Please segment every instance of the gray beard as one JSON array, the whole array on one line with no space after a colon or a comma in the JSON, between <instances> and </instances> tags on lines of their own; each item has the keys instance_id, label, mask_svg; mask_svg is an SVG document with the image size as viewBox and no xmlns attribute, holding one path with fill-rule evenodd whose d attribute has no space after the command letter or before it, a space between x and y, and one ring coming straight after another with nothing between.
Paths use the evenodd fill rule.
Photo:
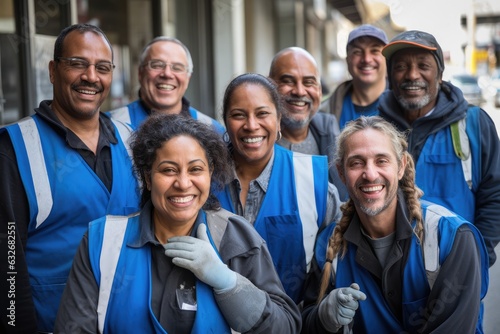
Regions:
<instances>
[{"instance_id":1,"label":"gray beard","mask_svg":"<svg viewBox=\"0 0 500 334\"><path fill-rule=\"evenodd\" d=\"M401 95L397 97L397 100L403 109L411 111L414 110L418 110L422 108L430 102L431 98L431 96L429 92L428 94L424 95L420 101L415 102L411 102L407 100ZM438 95L440 90L440 85L438 81L436 84L437 91L436 89L436 96Z\"/></svg>"},{"instance_id":2,"label":"gray beard","mask_svg":"<svg viewBox=\"0 0 500 334\"><path fill-rule=\"evenodd\" d=\"M411 102L407 100L402 96L401 95L397 98L398 102L402 107L403 109L408 110L418 110L422 108L427 105L430 101L430 95L426 94L422 99L416 102Z\"/></svg>"},{"instance_id":3,"label":"gray beard","mask_svg":"<svg viewBox=\"0 0 500 334\"><path fill-rule=\"evenodd\" d=\"M385 203L383 206L375 209L369 208L362 205L360 205L360 210L364 213L369 216L375 216L386 209L389 205L389 203Z\"/></svg>"},{"instance_id":4,"label":"gray beard","mask_svg":"<svg viewBox=\"0 0 500 334\"><path fill-rule=\"evenodd\" d=\"M292 118L286 117L284 114L281 120L281 124L286 128L293 130L298 130L308 126L310 119L306 118L302 120L297 120Z\"/></svg>"}]
</instances>

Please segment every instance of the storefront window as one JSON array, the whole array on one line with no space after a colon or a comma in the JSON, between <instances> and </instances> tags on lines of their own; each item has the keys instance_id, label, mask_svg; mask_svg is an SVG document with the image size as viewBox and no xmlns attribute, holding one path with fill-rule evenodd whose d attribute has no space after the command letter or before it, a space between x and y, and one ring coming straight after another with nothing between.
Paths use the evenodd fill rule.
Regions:
<instances>
[{"instance_id":1,"label":"storefront window","mask_svg":"<svg viewBox=\"0 0 500 334\"><path fill-rule=\"evenodd\" d=\"M15 33L15 24L13 4L15 0L0 0L0 8L3 8L0 12L0 126L17 121L20 117L20 110L19 112L20 100L19 93L20 89L19 70L18 43L18 39Z\"/></svg>"},{"instance_id":2,"label":"storefront window","mask_svg":"<svg viewBox=\"0 0 500 334\"><path fill-rule=\"evenodd\" d=\"M94 0L77 0L78 16L78 23L89 23L100 27L104 32L112 44L114 53L114 63L116 66L114 71L110 94L101 107L101 110L105 111L125 105L130 102L129 93L131 90L131 83L130 78L131 68L129 51L130 37L129 33L135 36L141 36L141 31L145 27L151 26L150 22L150 0L130 0L126 1L118 0L110 0L106 1Z\"/></svg>"},{"instance_id":3,"label":"storefront window","mask_svg":"<svg viewBox=\"0 0 500 334\"><path fill-rule=\"evenodd\" d=\"M69 24L70 20L69 10L70 2L69 0L58 1L48 0L34 0L34 22L36 30L35 31L36 34L52 36L57 36L62 29Z\"/></svg>"}]
</instances>

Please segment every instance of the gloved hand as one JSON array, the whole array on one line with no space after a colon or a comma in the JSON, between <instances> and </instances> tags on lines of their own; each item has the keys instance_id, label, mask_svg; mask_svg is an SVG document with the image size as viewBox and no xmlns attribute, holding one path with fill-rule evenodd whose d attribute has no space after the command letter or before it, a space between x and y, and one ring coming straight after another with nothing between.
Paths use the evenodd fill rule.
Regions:
<instances>
[{"instance_id":1,"label":"gloved hand","mask_svg":"<svg viewBox=\"0 0 500 334\"><path fill-rule=\"evenodd\" d=\"M200 224L197 230L197 238L189 236L171 237L167 243L163 245L165 249L165 255L173 258L172 262L178 266L190 270L200 280L218 290L224 290L233 288L236 284L237 277L235 272L229 269L220 259L209 240L205 224Z\"/></svg>"},{"instance_id":2,"label":"gloved hand","mask_svg":"<svg viewBox=\"0 0 500 334\"><path fill-rule=\"evenodd\" d=\"M359 285L356 283L352 283L350 287L335 289L329 293L327 297L322 300L319 306L318 314L321 322L326 329L333 332L337 332L342 326L347 325L352 322L355 312L359 305L358 300L365 300L366 296L363 292L359 291Z\"/></svg>"}]
</instances>

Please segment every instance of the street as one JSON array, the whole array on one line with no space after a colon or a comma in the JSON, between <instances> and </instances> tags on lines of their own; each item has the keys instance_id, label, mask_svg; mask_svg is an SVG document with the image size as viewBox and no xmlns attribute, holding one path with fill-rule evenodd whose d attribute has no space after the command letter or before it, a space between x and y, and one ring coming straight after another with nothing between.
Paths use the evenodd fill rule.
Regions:
<instances>
[{"instance_id":1,"label":"street","mask_svg":"<svg viewBox=\"0 0 500 334\"><path fill-rule=\"evenodd\" d=\"M498 333L498 329L500 328L500 314L499 310L500 300L500 261L499 260L490 268L489 277L489 286L487 295L484 301L485 308L484 331L485 334L491 334ZM495 123L498 132L500 133L500 109L495 107L491 104L486 104L481 107L488 113ZM495 249L498 257L500 260L500 243Z\"/></svg>"},{"instance_id":2,"label":"street","mask_svg":"<svg viewBox=\"0 0 500 334\"><path fill-rule=\"evenodd\" d=\"M500 301L500 265L498 260L490 269L489 276L489 286L487 295L484 301L485 308L484 331L485 334L491 334L498 333L498 329L500 328L500 313L498 308ZM497 256L500 256L500 245L495 248Z\"/></svg>"}]
</instances>

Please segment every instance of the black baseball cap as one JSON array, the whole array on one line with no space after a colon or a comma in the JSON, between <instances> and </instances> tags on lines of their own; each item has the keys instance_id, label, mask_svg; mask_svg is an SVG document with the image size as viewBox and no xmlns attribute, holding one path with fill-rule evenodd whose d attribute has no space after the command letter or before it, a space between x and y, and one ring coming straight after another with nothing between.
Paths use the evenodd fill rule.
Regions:
<instances>
[{"instance_id":1,"label":"black baseball cap","mask_svg":"<svg viewBox=\"0 0 500 334\"><path fill-rule=\"evenodd\" d=\"M440 46L433 35L425 32L414 30L409 30L396 35L382 50L382 54L386 57L388 63L390 63L391 57L398 51L408 48L419 48L427 50L431 52L435 58L440 72L444 72L444 62L442 50Z\"/></svg>"}]
</instances>

